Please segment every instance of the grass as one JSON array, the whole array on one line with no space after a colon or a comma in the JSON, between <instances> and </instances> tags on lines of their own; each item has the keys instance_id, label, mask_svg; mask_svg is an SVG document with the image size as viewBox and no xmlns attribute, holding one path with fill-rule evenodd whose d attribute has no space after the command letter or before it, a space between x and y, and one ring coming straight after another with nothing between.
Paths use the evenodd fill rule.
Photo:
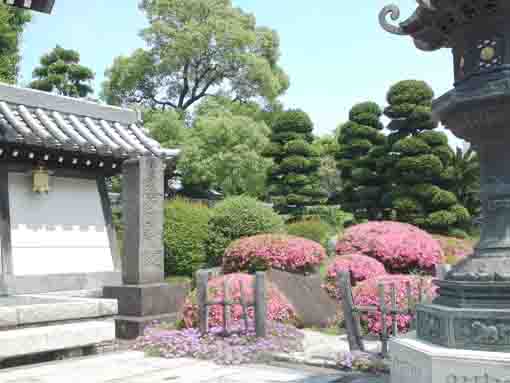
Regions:
<instances>
[{"instance_id":1,"label":"grass","mask_svg":"<svg viewBox=\"0 0 510 383\"><path fill-rule=\"evenodd\" d=\"M313 326L305 329L309 330L322 333L327 335L336 336L344 335L345 333L345 329L333 325L325 328L317 327L319 326Z\"/></svg>"},{"instance_id":2,"label":"grass","mask_svg":"<svg viewBox=\"0 0 510 383\"><path fill-rule=\"evenodd\" d=\"M192 278L185 276L168 276L165 280L165 282L169 284L182 283L191 282L192 280Z\"/></svg>"}]
</instances>

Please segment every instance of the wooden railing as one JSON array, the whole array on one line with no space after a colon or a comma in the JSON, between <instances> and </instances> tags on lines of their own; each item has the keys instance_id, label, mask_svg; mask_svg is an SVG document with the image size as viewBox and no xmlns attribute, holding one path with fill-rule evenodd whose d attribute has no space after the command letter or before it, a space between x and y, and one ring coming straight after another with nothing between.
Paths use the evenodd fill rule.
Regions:
<instances>
[{"instance_id":1,"label":"wooden railing","mask_svg":"<svg viewBox=\"0 0 510 383\"><path fill-rule=\"evenodd\" d=\"M421 303L426 303L428 295L424 288L424 280L421 278L418 286L418 299L413 298L410 281L406 283L406 298L407 306L403 309L399 307L397 300L397 293L395 284L390 284L389 292L390 296L390 304L387 305L385 297L386 292L383 284L378 284L378 305L362 306L355 305L351 285L351 276L349 272L339 272L337 283L341 293L344 318L344 323L347 334L349 346L351 351L366 351L361 328L361 316L377 313L381 313L381 331L380 335L381 347L381 355L386 356L388 352L388 342L391 336L395 337L399 335L398 324L398 315L409 315L412 319L411 327L414 328L416 312L416 304ZM436 274L437 278L442 279L449 269L449 265L439 265L436 269ZM388 328L387 321L389 315L391 318L391 329Z\"/></svg>"},{"instance_id":2,"label":"wooden railing","mask_svg":"<svg viewBox=\"0 0 510 383\"><path fill-rule=\"evenodd\" d=\"M198 270L196 279L197 287L197 297L199 309L199 328L202 335L209 333L209 325L208 321L209 313L209 307L217 305L223 307L223 334L227 336L236 332L230 329L231 315L231 307L239 304L242 308L242 316L244 324L244 331L248 333L249 327L248 307L254 307L255 314L254 317L255 327L255 332L257 337L266 337L266 293L265 272L256 272L253 289L254 295L252 303L249 303L241 280L239 283L240 298L236 301L230 297L230 289L231 285L228 276L224 276L223 291L223 300L209 300L208 291L208 283L210 273L206 270Z\"/></svg>"}]
</instances>

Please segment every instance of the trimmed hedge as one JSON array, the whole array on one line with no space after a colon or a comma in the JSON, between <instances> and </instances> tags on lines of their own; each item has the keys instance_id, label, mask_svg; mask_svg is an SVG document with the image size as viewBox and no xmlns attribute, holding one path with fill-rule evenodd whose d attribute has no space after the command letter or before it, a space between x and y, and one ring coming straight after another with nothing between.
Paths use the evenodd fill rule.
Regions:
<instances>
[{"instance_id":1,"label":"trimmed hedge","mask_svg":"<svg viewBox=\"0 0 510 383\"><path fill-rule=\"evenodd\" d=\"M327 270L326 281L323 287L331 297L338 299L342 298L341 292L339 289L337 277L340 272L350 272L351 276L351 283L353 286L365 280L387 274L383 264L375 259L364 255L355 253L336 257L334 261L329 266Z\"/></svg>"},{"instance_id":2,"label":"trimmed hedge","mask_svg":"<svg viewBox=\"0 0 510 383\"><path fill-rule=\"evenodd\" d=\"M330 225L318 218L305 218L288 224L287 225L287 233L290 235L305 238L316 242L322 245L324 245L327 241L333 232L333 229Z\"/></svg>"},{"instance_id":3,"label":"trimmed hedge","mask_svg":"<svg viewBox=\"0 0 510 383\"><path fill-rule=\"evenodd\" d=\"M253 198L245 196L228 198L214 206L209 224L209 235L205 245L208 265L215 267L221 265L223 254L231 242L241 238L260 234L273 233L284 233L285 229L283 218L280 216L270 207Z\"/></svg>"},{"instance_id":4,"label":"trimmed hedge","mask_svg":"<svg viewBox=\"0 0 510 383\"><path fill-rule=\"evenodd\" d=\"M223 268L225 272L265 270L269 268L273 268L293 272L297 271L302 272L311 270L320 264L326 257L326 251L321 245L313 241L299 237L284 235L258 235L256 236L243 238L232 243L225 252L223 259Z\"/></svg>"},{"instance_id":5,"label":"trimmed hedge","mask_svg":"<svg viewBox=\"0 0 510 383\"><path fill-rule=\"evenodd\" d=\"M211 214L211 210L205 205L198 203L194 203L182 198L177 198L166 204L165 209L164 237L165 253L165 275L169 275L192 276L197 269L204 265L206 261L205 246L205 242L208 237L208 225Z\"/></svg>"},{"instance_id":6,"label":"trimmed hedge","mask_svg":"<svg viewBox=\"0 0 510 383\"><path fill-rule=\"evenodd\" d=\"M375 258L384 264L387 270L391 272L409 272L417 269L424 272L433 273L436 264L441 263L443 256L443 252L438 242L428 233L412 225L398 222L386 221L370 222L354 226L346 230L343 237L337 242L337 255L358 253Z\"/></svg>"}]
</instances>

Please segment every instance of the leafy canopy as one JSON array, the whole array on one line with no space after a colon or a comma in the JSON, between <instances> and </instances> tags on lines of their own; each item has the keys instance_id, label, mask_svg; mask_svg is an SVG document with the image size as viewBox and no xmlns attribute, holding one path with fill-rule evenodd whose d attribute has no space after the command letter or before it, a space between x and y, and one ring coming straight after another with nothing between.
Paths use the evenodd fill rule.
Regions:
<instances>
[{"instance_id":1,"label":"leafy canopy","mask_svg":"<svg viewBox=\"0 0 510 383\"><path fill-rule=\"evenodd\" d=\"M19 52L22 33L27 23L31 21L30 13L17 8L11 7L0 3L0 82L15 83L17 79L19 70L19 65L21 58Z\"/></svg>"},{"instance_id":2,"label":"leafy canopy","mask_svg":"<svg viewBox=\"0 0 510 383\"><path fill-rule=\"evenodd\" d=\"M57 45L52 51L42 56L40 60L40 66L35 68L33 72L34 80L28 85L32 88L48 92L54 92L60 95L72 97L85 97L94 91L89 82L94 79L95 75L92 70L80 64L80 56L77 51L65 49Z\"/></svg>"},{"instance_id":3,"label":"leafy canopy","mask_svg":"<svg viewBox=\"0 0 510 383\"><path fill-rule=\"evenodd\" d=\"M278 35L274 30L256 25L255 17L233 6L230 0L142 0L139 8L145 12L150 25L140 33L147 45L147 49L139 49L130 56L118 56L106 73L102 97L108 102L114 104L138 103L157 108L173 108L186 110L201 99L220 90L232 99L248 100L259 96L267 100L273 100L288 88L288 77L278 65L280 46Z\"/></svg>"}]
</instances>

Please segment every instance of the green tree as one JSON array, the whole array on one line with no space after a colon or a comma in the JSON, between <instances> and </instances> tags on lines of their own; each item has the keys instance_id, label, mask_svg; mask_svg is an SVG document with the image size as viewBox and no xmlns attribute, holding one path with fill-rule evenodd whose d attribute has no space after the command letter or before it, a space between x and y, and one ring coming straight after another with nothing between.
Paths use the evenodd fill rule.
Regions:
<instances>
[{"instance_id":1,"label":"green tree","mask_svg":"<svg viewBox=\"0 0 510 383\"><path fill-rule=\"evenodd\" d=\"M349 114L349 121L339 127L337 131L338 143L338 150L336 154L337 166L341 174L343 186L337 202L342 203L342 208L354 214L357 219L381 219L384 215L384 206L381 201L386 189L386 137L382 133L383 125L380 120L382 112L379 106L372 102L363 102L352 107Z\"/></svg>"},{"instance_id":2,"label":"green tree","mask_svg":"<svg viewBox=\"0 0 510 383\"><path fill-rule=\"evenodd\" d=\"M335 155L338 150L338 144L336 138L332 135L326 135L315 139L313 143L314 148L316 149L320 157L321 163L318 172L321 186L327 193L330 198L335 198L341 191L341 180L340 173L336 165Z\"/></svg>"},{"instance_id":3,"label":"green tree","mask_svg":"<svg viewBox=\"0 0 510 383\"><path fill-rule=\"evenodd\" d=\"M13 84L17 81L19 69L19 65L21 58L20 53L20 46L22 34L24 29L31 19L29 12L0 3L0 81Z\"/></svg>"},{"instance_id":4,"label":"green tree","mask_svg":"<svg viewBox=\"0 0 510 383\"><path fill-rule=\"evenodd\" d=\"M470 220L470 213L458 200L455 194L447 188L454 182L454 169L452 165L454 153L449 146L446 135L435 130L436 124L431 117L432 89L423 81L407 80L398 83L391 87L387 95L388 106L385 111L386 116L392 120L388 126L391 133L388 139L390 149L391 175L394 188L389 195L398 220L408 222L435 232L449 232L456 228L464 228Z\"/></svg>"},{"instance_id":5,"label":"green tree","mask_svg":"<svg viewBox=\"0 0 510 383\"><path fill-rule=\"evenodd\" d=\"M263 121L255 121L249 117L233 114L227 111L222 111L217 113L200 116L196 119L190 131L179 160L177 168L182 176L183 184L191 189L206 190L212 187L221 191L226 195L235 195L246 194L258 197L263 195L264 191L267 167L272 163L261 156L261 150L267 145L269 129Z\"/></svg>"},{"instance_id":6,"label":"green tree","mask_svg":"<svg viewBox=\"0 0 510 383\"><path fill-rule=\"evenodd\" d=\"M461 148L457 148L456 152L451 165L454 171L450 183L451 187L450 190L452 190L461 204L466 207L472 216L477 216L480 212L480 166L478 154L470 147L466 150L462 150Z\"/></svg>"},{"instance_id":7,"label":"green tree","mask_svg":"<svg viewBox=\"0 0 510 383\"><path fill-rule=\"evenodd\" d=\"M274 30L256 25L255 17L232 5L231 0L143 0L139 6L147 15L149 26L140 33L149 49L139 49L130 56L118 56L111 67L107 70L102 97L112 104L138 103L157 108L172 108L186 110L204 97L219 91L235 100L247 100L260 96L268 100L273 100L288 88L288 77L278 65L280 46L278 35Z\"/></svg>"},{"instance_id":8,"label":"green tree","mask_svg":"<svg viewBox=\"0 0 510 383\"><path fill-rule=\"evenodd\" d=\"M312 122L307 114L300 110L289 110L278 114L272 126L271 143L264 151L265 156L274 160L274 164L268 170L268 193L276 209L281 212L289 212L295 215L300 214L305 206L319 205L327 200L327 194L321 186L318 172L321 163L318 150L311 145L314 139Z\"/></svg>"},{"instance_id":9,"label":"green tree","mask_svg":"<svg viewBox=\"0 0 510 383\"><path fill-rule=\"evenodd\" d=\"M183 114L171 109L169 110L148 110L143 112L144 126L149 130L151 137L160 143L163 147L170 148L177 148L181 147L185 144L188 137L188 132Z\"/></svg>"},{"instance_id":10,"label":"green tree","mask_svg":"<svg viewBox=\"0 0 510 383\"><path fill-rule=\"evenodd\" d=\"M65 49L57 45L52 51L42 56L40 60L40 66L35 68L33 72L34 80L28 85L32 88L48 92L54 92L60 95L72 97L85 97L94 91L89 83L94 79L95 76L92 70L80 64L80 56L77 51Z\"/></svg>"}]
</instances>

